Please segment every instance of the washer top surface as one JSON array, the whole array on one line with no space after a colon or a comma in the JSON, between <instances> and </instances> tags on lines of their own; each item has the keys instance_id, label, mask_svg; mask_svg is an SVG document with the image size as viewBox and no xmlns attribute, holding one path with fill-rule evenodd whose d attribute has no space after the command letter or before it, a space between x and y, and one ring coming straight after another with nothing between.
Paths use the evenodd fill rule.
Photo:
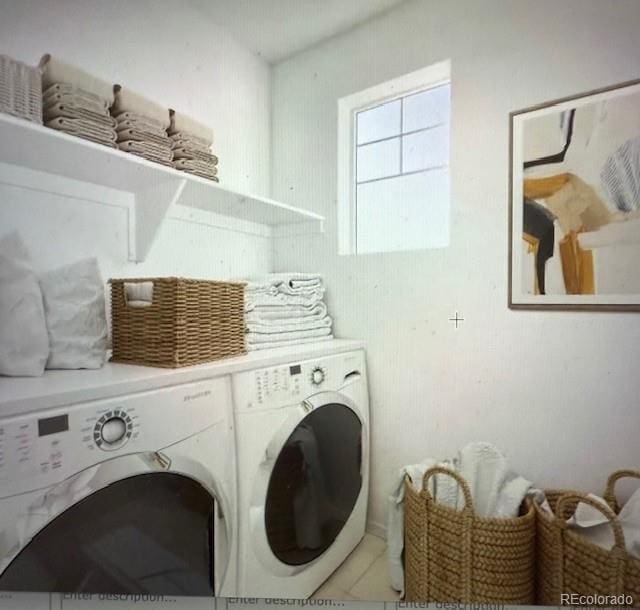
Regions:
<instances>
[{"instance_id":1,"label":"washer top surface","mask_svg":"<svg viewBox=\"0 0 640 610\"><path fill-rule=\"evenodd\" d=\"M108 398L218 377L242 371L275 365L294 360L301 360L359 349L365 346L362 341L342 339L272 349L261 350L241 356L195 366L173 369L169 369L122 364L108 363L102 368L97 370L47 371L41 378L0 378L0 418L33 412L93 400Z\"/></svg>"}]
</instances>

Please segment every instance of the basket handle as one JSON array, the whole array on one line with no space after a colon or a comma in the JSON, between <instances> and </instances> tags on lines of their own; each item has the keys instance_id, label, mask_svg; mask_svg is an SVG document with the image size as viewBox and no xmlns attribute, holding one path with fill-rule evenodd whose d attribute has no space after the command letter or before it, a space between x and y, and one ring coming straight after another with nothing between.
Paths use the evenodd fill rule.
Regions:
<instances>
[{"instance_id":1,"label":"basket handle","mask_svg":"<svg viewBox=\"0 0 640 610\"><path fill-rule=\"evenodd\" d=\"M629 477L639 479L640 481L640 470L624 469L626 470L617 470L610 475L607 482L604 498L612 509L617 513L620 507L615 496L615 486L618 480Z\"/></svg>"},{"instance_id":2,"label":"basket handle","mask_svg":"<svg viewBox=\"0 0 640 610\"><path fill-rule=\"evenodd\" d=\"M142 280L140 281L125 281L123 284L123 294L125 305L131 308L143 308L150 307L153 303L154 282L150 280Z\"/></svg>"},{"instance_id":3,"label":"basket handle","mask_svg":"<svg viewBox=\"0 0 640 610\"><path fill-rule=\"evenodd\" d=\"M465 501L465 506L463 510L473 511L474 507L471 493L468 485L466 481L457 471L441 466L436 466L427 470L424 474L422 484L422 489L428 499L434 501L428 488L428 482L431 477L437 474L447 475L454 479L458 484L463 493Z\"/></svg>"},{"instance_id":4,"label":"basket handle","mask_svg":"<svg viewBox=\"0 0 640 610\"><path fill-rule=\"evenodd\" d=\"M576 501L587 504L599 511L607 518L613 530L615 543L613 547L626 553L626 548L624 536L622 528L616 515L609 506L596 500L582 493L574 492L570 492L560 497L556 506L556 517L560 522L561 527L568 528L565 517L566 503Z\"/></svg>"}]
</instances>

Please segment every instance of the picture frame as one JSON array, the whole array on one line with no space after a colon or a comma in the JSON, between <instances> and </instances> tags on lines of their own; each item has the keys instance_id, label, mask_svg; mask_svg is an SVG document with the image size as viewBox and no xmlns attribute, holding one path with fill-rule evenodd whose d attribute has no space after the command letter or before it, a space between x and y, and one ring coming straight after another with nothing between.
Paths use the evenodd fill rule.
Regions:
<instances>
[{"instance_id":1,"label":"picture frame","mask_svg":"<svg viewBox=\"0 0 640 610\"><path fill-rule=\"evenodd\" d=\"M558 99L511 112L509 116L509 255L508 304L510 309L585 311L640 311L640 112L640 79Z\"/></svg>"}]
</instances>

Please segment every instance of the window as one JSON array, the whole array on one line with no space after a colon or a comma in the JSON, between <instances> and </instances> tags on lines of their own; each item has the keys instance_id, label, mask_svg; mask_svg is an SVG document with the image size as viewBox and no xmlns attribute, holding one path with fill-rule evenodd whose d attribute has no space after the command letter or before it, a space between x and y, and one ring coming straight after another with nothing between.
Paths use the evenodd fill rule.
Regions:
<instances>
[{"instance_id":1,"label":"window","mask_svg":"<svg viewBox=\"0 0 640 610\"><path fill-rule=\"evenodd\" d=\"M338 105L338 213L340 254L357 254L447 247L449 241L449 184L450 66L448 61L431 66L339 100Z\"/></svg>"}]
</instances>

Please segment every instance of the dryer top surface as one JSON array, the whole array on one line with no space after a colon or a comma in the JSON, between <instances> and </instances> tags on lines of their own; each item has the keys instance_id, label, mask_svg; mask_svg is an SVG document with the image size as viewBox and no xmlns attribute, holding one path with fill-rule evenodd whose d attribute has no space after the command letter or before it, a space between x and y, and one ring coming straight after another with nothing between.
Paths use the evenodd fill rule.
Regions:
<instances>
[{"instance_id":1,"label":"dryer top surface","mask_svg":"<svg viewBox=\"0 0 640 610\"><path fill-rule=\"evenodd\" d=\"M0 378L0 419L89 401L115 397L219 377L236 373L285 363L360 349L364 347L363 341L342 339L252 352L242 356L184 368L170 369L111 363L98 370L46 371L42 377L32 378Z\"/></svg>"}]
</instances>

